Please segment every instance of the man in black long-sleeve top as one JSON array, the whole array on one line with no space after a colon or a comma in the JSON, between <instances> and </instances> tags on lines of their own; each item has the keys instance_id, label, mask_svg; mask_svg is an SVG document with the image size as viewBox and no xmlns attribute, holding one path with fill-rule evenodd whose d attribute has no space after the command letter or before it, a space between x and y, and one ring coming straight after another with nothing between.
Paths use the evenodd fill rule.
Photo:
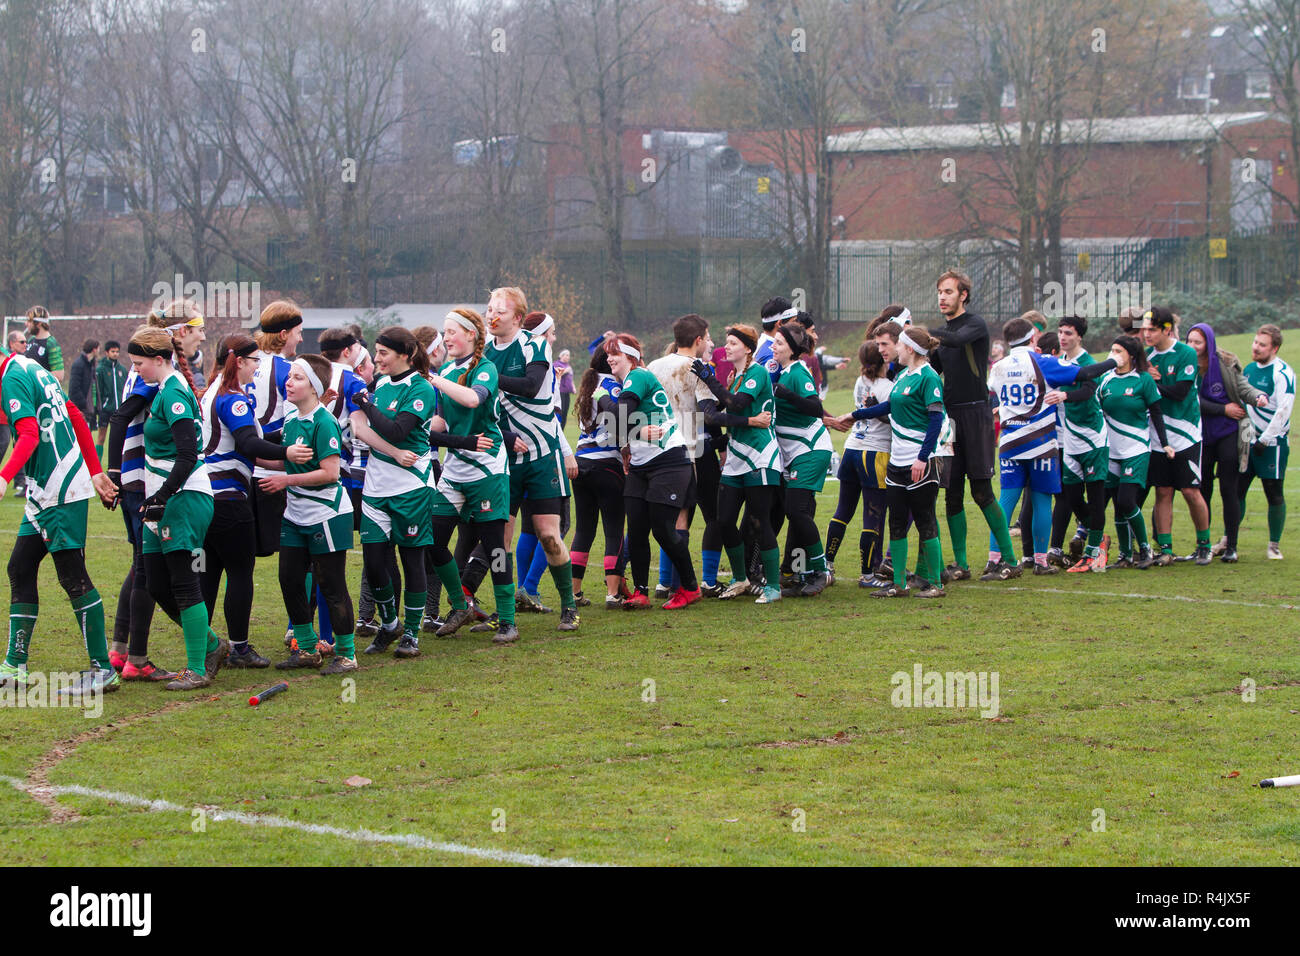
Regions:
<instances>
[{"instance_id":1,"label":"man in black long-sleeve top","mask_svg":"<svg viewBox=\"0 0 1300 956\"><path fill-rule=\"evenodd\" d=\"M932 366L943 376L945 408L953 426L955 443L945 496L945 507L955 560L947 571L953 581L970 578L967 554L967 525L964 507L964 484L969 477L972 497L983 513L997 542L1000 556L991 550L981 581L1007 580L1021 575L1004 515L991 487L996 461L992 408L988 399L987 379L990 338L986 322L977 314L967 311L971 289L970 279L960 271L948 270L939 277L937 287L939 311L946 317L945 327L928 330L940 343L929 355Z\"/></svg>"}]
</instances>

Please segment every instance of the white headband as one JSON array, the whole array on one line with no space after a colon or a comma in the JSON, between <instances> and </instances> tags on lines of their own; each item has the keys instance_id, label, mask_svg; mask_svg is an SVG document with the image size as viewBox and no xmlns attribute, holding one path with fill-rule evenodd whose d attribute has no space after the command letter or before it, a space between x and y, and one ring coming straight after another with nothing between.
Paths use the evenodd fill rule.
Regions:
<instances>
[{"instance_id":1,"label":"white headband","mask_svg":"<svg viewBox=\"0 0 1300 956\"><path fill-rule=\"evenodd\" d=\"M441 334L435 331L435 335L429 346L426 349L426 354L432 357L442 343L442 338Z\"/></svg>"},{"instance_id":2,"label":"white headband","mask_svg":"<svg viewBox=\"0 0 1300 956\"><path fill-rule=\"evenodd\" d=\"M477 333L477 329L473 322L456 312L449 312L445 318L454 322L459 325L465 330L470 332Z\"/></svg>"},{"instance_id":3,"label":"white headband","mask_svg":"<svg viewBox=\"0 0 1300 956\"><path fill-rule=\"evenodd\" d=\"M553 328L555 323L552 315L546 314L542 321L530 332L531 335L540 337Z\"/></svg>"},{"instance_id":4,"label":"white headband","mask_svg":"<svg viewBox=\"0 0 1300 956\"><path fill-rule=\"evenodd\" d=\"M911 314L909 309L905 307L899 315L887 320L901 326L905 326L911 323Z\"/></svg>"},{"instance_id":5,"label":"white headband","mask_svg":"<svg viewBox=\"0 0 1300 956\"><path fill-rule=\"evenodd\" d=\"M366 360L371 360L370 352L362 345L353 361L353 370L357 369Z\"/></svg>"},{"instance_id":6,"label":"white headband","mask_svg":"<svg viewBox=\"0 0 1300 956\"><path fill-rule=\"evenodd\" d=\"M1008 344L1013 347L1027 343L1033 338L1034 330L1031 325L1030 330L1017 340L1009 342Z\"/></svg>"},{"instance_id":7,"label":"white headband","mask_svg":"<svg viewBox=\"0 0 1300 956\"><path fill-rule=\"evenodd\" d=\"M641 353L637 349L618 340L618 347L621 352L640 361L641 357Z\"/></svg>"},{"instance_id":8,"label":"white headband","mask_svg":"<svg viewBox=\"0 0 1300 956\"><path fill-rule=\"evenodd\" d=\"M797 317L799 310L792 307L777 315L771 316L763 320L763 324L768 324L779 323Z\"/></svg>"},{"instance_id":9,"label":"white headband","mask_svg":"<svg viewBox=\"0 0 1300 956\"><path fill-rule=\"evenodd\" d=\"M293 367L303 372L306 377L316 390L318 398L324 395L325 389L319 378L309 364L300 357L295 359L292 363Z\"/></svg>"},{"instance_id":10,"label":"white headband","mask_svg":"<svg viewBox=\"0 0 1300 956\"><path fill-rule=\"evenodd\" d=\"M908 334L906 330L900 333L899 342L905 344L919 355L924 357L928 355L928 350L919 346Z\"/></svg>"}]
</instances>

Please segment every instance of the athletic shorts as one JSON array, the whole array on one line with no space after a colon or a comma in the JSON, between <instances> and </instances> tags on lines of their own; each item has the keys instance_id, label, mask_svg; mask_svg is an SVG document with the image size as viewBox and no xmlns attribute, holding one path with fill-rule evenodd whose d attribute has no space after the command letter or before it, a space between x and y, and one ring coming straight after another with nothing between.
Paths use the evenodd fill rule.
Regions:
<instances>
[{"instance_id":1,"label":"athletic shorts","mask_svg":"<svg viewBox=\"0 0 1300 956\"><path fill-rule=\"evenodd\" d=\"M135 491L128 491L124 489L120 494L118 507L122 514L128 538L134 549L138 550L142 541L142 518L140 510L145 499L143 492Z\"/></svg>"},{"instance_id":2,"label":"athletic shorts","mask_svg":"<svg viewBox=\"0 0 1300 956\"><path fill-rule=\"evenodd\" d=\"M926 463L926 468L920 480L915 482L911 481L911 465L903 466L888 465L886 471L886 485L890 487L899 487L914 490L931 483L937 484L939 480L937 459L932 456Z\"/></svg>"},{"instance_id":3,"label":"athletic shorts","mask_svg":"<svg viewBox=\"0 0 1300 956\"><path fill-rule=\"evenodd\" d=\"M1105 480L1109 467L1109 453L1107 448L1102 448L1077 456L1063 453L1062 484L1080 484Z\"/></svg>"},{"instance_id":4,"label":"athletic shorts","mask_svg":"<svg viewBox=\"0 0 1300 956\"><path fill-rule=\"evenodd\" d=\"M284 519L281 526L281 547L303 548L313 555L319 555L351 549L353 542L352 514L337 515L326 521L310 525L303 525Z\"/></svg>"},{"instance_id":5,"label":"athletic shorts","mask_svg":"<svg viewBox=\"0 0 1300 956\"><path fill-rule=\"evenodd\" d=\"M1289 444L1286 436L1279 438L1274 446L1263 448L1262 452L1257 454L1253 448L1247 459L1247 469L1246 474L1251 474L1262 479L1279 479L1284 477L1287 467L1289 455Z\"/></svg>"},{"instance_id":6,"label":"athletic shorts","mask_svg":"<svg viewBox=\"0 0 1300 956\"><path fill-rule=\"evenodd\" d=\"M252 481L252 493L256 540L256 556L265 557L275 553L278 548L280 539L280 527L287 504L287 490L273 493L264 492L258 483L258 479L254 477Z\"/></svg>"},{"instance_id":7,"label":"athletic shorts","mask_svg":"<svg viewBox=\"0 0 1300 956\"><path fill-rule=\"evenodd\" d=\"M214 500L212 496L198 491L182 490L168 500L162 518L157 523L143 522L142 553L171 553L177 551L187 551L198 553L204 546L206 535L214 514Z\"/></svg>"},{"instance_id":8,"label":"athletic shorts","mask_svg":"<svg viewBox=\"0 0 1300 956\"><path fill-rule=\"evenodd\" d=\"M1198 442L1183 450L1176 452L1174 459L1170 459L1161 451L1151 451L1148 473L1148 486L1153 487L1169 487L1179 490L1200 487L1202 443Z\"/></svg>"},{"instance_id":9,"label":"athletic shorts","mask_svg":"<svg viewBox=\"0 0 1300 956\"><path fill-rule=\"evenodd\" d=\"M655 504L664 504L679 508L692 509L696 503L697 489L693 462L678 460L668 464L656 465L654 461L642 466L633 466L625 478L623 493L624 497L636 498Z\"/></svg>"},{"instance_id":10,"label":"athletic shorts","mask_svg":"<svg viewBox=\"0 0 1300 956\"><path fill-rule=\"evenodd\" d=\"M434 491L426 486L404 493L380 498L363 495L361 538L362 544L378 544L390 542L406 547L420 547L433 544L430 519Z\"/></svg>"},{"instance_id":11,"label":"athletic shorts","mask_svg":"<svg viewBox=\"0 0 1300 956\"><path fill-rule=\"evenodd\" d=\"M525 498L532 503L530 512L540 514L559 514L563 510L559 500L571 494L568 478L564 468L562 452L557 449L549 456L521 463L511 463L509 469L509 483L510 509L513 514Z\"/></svg>"},{"instance_id":12,"label":"athletic shorts","mask_svg":"<svg viewBox=\"0 0 1300 956\"><path fill-rule=\"evenodd\" d=\"M775 469L759 469L749 471L739 475L733 475L721 474L720 484L735 487L774 486L780 486L782 482L781 472Z\"/></svg>"},{"instance_id":13,"label":"athletic shorts","mask_svg":"<svg viewBox=\"0 0 1300 956\"><path fill-rule=\"evenodd\" d=\"M1106 481L1106 488L1115 488L1121 483L1138 485L1142 487L1147 487L1148 465L1149 459L1154 456L1144 453L1130 458L1120 459L1113 458L1109 459Z\"/></svg>"},{"instance_id":14,"label":"athletic shorts","mask_svg":"<svg viewBox=\"0 0 1300 956\"><path fill-rule=\"evenodd\" d=\"M481 523L500 520L505 521L509 516L510 489L508 476L503 474L489 476L475 481L463 482L449 480L444 474L432 496L432 514L436 516L453 517L462 522L471 523Z\"/></svg>"},{"instance_id":15,"label":"athletic shorts","mask_svg":"<svg viewBox=\"0 0 1300 956\"><path fill-rule=\"evenodd\" d=\"M952 472L953 460L953 456L949 455L942 455L937 453L932 456L930 460L935 462L938 476L939 487L945 490L949 488Z\"/></svg>"},{"instance_id":16,"label":"athletic shorts","mask_svg":"<svg viewBox=\"0 0 1300 956\"><path fill-rule=\"evenodd\" d=\"M1054 451L1049 456L1033 459L1000 459L1000 488L1022 490L1027 486L1034 493L1061 494L1061 483L1060 464L1057 456Z\"/></svg>"},{"instance_id":17,"label":"athletic shorts","mask_svg":"<svg viewBox=\"0 0 1300 956\"><path fill-rule=\"evenodd\" d=\"M39 534L49 552L76 549L84 549L86 540L89 499L38 509L29 499L26 504L22 522L18 532L19 536Z\"/></svg>"},{"instance_id":18,"label":"athletic shorts","mask_svg":"<svg viewBox=\"0 0 1300 956\"><path fill-rule=\"evenodd\" d=\"M783 476L786 489L804 489L820 492L824 485L830 465L831 455L830 451L811 451L800 455L792 461L786 469Z\"/></svg>"},{"instance_id":19,"label":"athletic shorts","mask_svg":"<svg viewBox=\"0 0 1300 956\"><path fill-rule=\"evenodd\" d=\"M881 451L876 452L858 449L850 449L843 453L837 475L841 482L855 480L860 488L884 490L889 453Z\"/></svg>"},{"instance_id":20,"label":"athletic shorts","mask_svg":"<svg viewBox=\"0 0 1300 956\"><path fill-rule=\"evenodd\" d=\"M986 402L954 404L946 409L954 431L954 452L950 477L951 481L961 482L965 479L992 479L996 469L996 445L992 407Z\"/></svg>"}]
</instances>

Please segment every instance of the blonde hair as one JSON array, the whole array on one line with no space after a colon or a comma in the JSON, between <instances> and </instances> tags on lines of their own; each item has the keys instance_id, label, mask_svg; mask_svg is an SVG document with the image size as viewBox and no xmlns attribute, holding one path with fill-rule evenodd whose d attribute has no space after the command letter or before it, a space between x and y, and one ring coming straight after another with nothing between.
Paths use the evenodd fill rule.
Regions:
<instances>
[{"instance_id":1,"label":"blonde hair","mask_svg":"<svg viewBox=\"0 0 1300 956\"><path fill-rule=\"evenodd\" d=\"M513 304L516 319L522 322L528 311L527 302L524 292L519 287L498 287L490 291L490 297L502 296L510 300Z\"/></svg>"},{"instance_id":2,"label":"blonde hair","mask_svg":"<svg viewBox=\"0 0 1300 956\"><path fill-rule=\"evenodd\" d=\"M259 325L285 318L301 318L301 308L291 300L279 299L271 302L264 308L259 317ZM273 354L279 354L287 342L290 329L273 332L268 332L259 327L252 334L260 350Z\"/></svg>"},{"instance_id":3,"label":"blonde hair","mask_svg":"<svg viewBox=\"0 0 1300 956\"><path fill-rule=\"evenodd\" d=\"M487 330L484 320L476 311L468 307L457 307L451 311L469 321L475 326L475 347L472 360L462 371L457 383L464 384L472 375L474 370L482 359L486 343Z\"/></svg>"},{"instance_id":4,"label":"blonde hair","mask_svg":"<svg viewBox=\"0 0 1300 956\"><path fill-rule=\"evenodd\" d=\"M195 318L202 320L202 313L191 300L182 298L172 300L164 307L156 307L150 311L146 318L146 325L136 332L137 336L143 329L152 329L160 331L167 335L176 365L192 391L197 395L191 368L182 348L174 333L167 331L169 327L179 324L184 325ZM148 344L155 348L159 346L143 342L140 344ZM137 338L133 334L132 342Z\"/></svg>"}]
</instances>

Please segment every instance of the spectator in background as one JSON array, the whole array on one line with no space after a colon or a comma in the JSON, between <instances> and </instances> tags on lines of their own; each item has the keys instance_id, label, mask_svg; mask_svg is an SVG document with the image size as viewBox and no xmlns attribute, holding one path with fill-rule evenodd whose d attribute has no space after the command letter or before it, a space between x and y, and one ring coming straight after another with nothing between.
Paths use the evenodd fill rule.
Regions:
<instances>
[{"instance_id":1,"label":"spectator in background","mask_svg":"<svg viewBox=\"0 0 1300 956\"><path fill-rule=\"evenodd\" d=\"M33 306L26 313L27 357L37 362L52 374L62 387L65 380L63 356L58 341L50 334L49 313L43 306Z\"/></svg>"},{"instance_id":2,"label":"spectator in background","mask_svg":"<svg viewBox=\"0 0 1300 956\"><path fill-rule=\"evenodd\" d=\"M560 419L562 429L567 427L567 419L571 398L575 390L570 351L566 349L560 352L558 359L554 364L554 371L558 378L560 403Z\"/></svg>"},{"instance_id":3,"label":"spectator in background","mask_svg":"<svg viewBox=\"0 0 1300 956\"><path fill-rule=\"evenodd\" d=\"M193 375L195 389L201 392L206 388L207 384L204 368L205 357L200 343L196 343L194 352L187 356Z\"/></svg>"},{"instance_id":4,"label":"spectator in background","mask_svg":"<svg viewBox=\"0 0 1300 956\"><path fill-rule=\"evenodd\" d=\"M990 368L1006 356L1006 351L1004 343L1001 340L991 343L988 363Z\"/></svg>"},{"instance_id":5,"label":"spectator in background","mask_svg":"<svg viewBox=\"0 0 1300 956\"><path fill-rule=\"evenodd\" d=\"M110 418L120 405L123 398L123 391L128 369L120 363L120 343L114 340L109 340L105 343L104 354L96 369L96 408L98 415L98 431L96 445L101 457Z\"/></svg>"},{"instance_id":6,"label":"spectator in background","mask_svg":"<svg viewBox=\"0 0 1300 956\"><path fill-rule=\"evenodd\" d=\"M92 338L84 340L81 353L73 361L67 390L70 402L76 406L89 425L93 425L96 420L93 410L94 406L92 395L95 382L95 361L98 355L99 341Z\"/></svg>"}]
</instances>

